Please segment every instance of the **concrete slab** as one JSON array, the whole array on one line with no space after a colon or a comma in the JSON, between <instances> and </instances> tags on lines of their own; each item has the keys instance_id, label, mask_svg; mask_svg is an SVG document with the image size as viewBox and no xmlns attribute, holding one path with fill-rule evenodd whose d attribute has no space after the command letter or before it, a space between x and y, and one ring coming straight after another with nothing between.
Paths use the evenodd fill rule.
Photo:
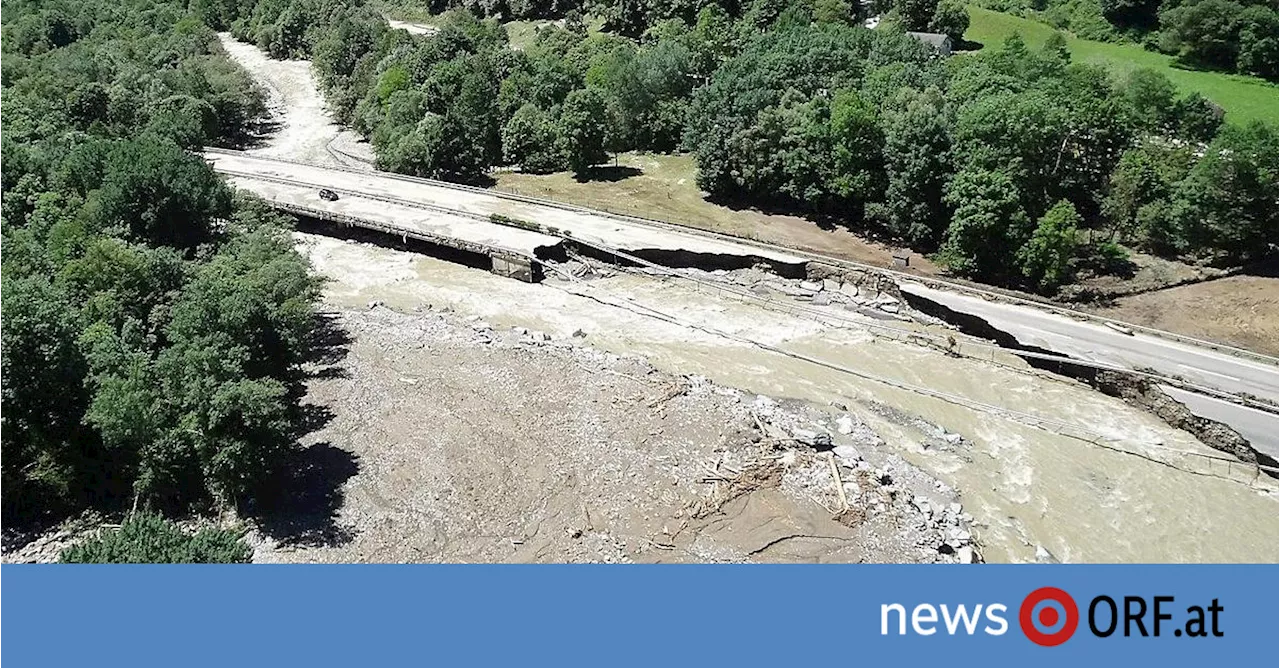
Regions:
<instances>
[{"instance_id":1,"label":"concrete slab","mask_svg":"<svg viewBox=\"0 0 1280 668\"><path fill-rule=\"evenodd\" d=\"M462 189L370 171L347 171L280 161L241 153L209 152L204 155L217 171L236 176L258 176L287 180L313 187L349 190L372 196L404 200L484 217L496 215L535 224L545 230L563 232L577 239L634 253L675 254L686 256L722 256L738 258L745 264L755 259L795 272L802 272L807 262L804 258L764 248L628 221L624 218L508 199L488 192Z\"/></svg>"},{"instance_id":2,"label":"concrete slab","mask_svg":"<svg viewBox=\"0 0 1280 668\"><path fill-rule=\"evenodd\" d=\"M558 255L562 242L560 238L531 231L496 224L477 219L351 195L342 195L335 201L321 199L317 188L276 182L255 178L234 177L228 180L237 188L252 192L283 210L332 222L377 230L390 235L413 239L489 256L493 273L528 282L538 281L541 273L532 258L548 258Z\"/></svg>"}]
</instances>

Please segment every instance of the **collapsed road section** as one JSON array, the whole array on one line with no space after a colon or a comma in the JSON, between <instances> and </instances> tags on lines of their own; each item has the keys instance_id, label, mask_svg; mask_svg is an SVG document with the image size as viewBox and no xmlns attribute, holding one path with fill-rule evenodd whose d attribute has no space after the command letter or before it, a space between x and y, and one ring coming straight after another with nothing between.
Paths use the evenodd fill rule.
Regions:
<instances>
[{"instance_id":1,"label":"collapsed road section","mask_svg":"<svg viewBox=\"0 0 1280 668\"><path fill-rule=\"evenodd\" d=\"M1166 377L1183 379L1207 392L1194 392L1160 383L1159 389L1197 417L1226 425L1244 439L1262 459L1274 461L1280 448L1280 420L1273 406L1280 391L1280 375L1274 362L1232 355L1074 319L1029 308L1011 306L973 296L935 289L906 280L898 286L913 307L956 324L971 334L992 338L1008 348L1050 352L1094 364L1102 364L1135 371L1151 370Z\"/></svg>"},{"instance_id":2,"label":"collapsed road section","mask_svg":"<svg viewBox=\"0 0 1280 668\"><path fill-rule=\"evenodd\" d=\"M323 167L209 148L204 155L215 170L235 179L236 186L272 200L284 186L316 193L307 200L318 208L326 203L317 194L322 188L369 202L368 209L379 210L393 204L437 211L439 216L452 216L458 224L450 227L461 235L467 226L483 226L493 221L531 221L535 230L591 243L607 245L668 266L695 266L705 268L740 269L762 264L783 277L804 277L807 259L781 251L683 232L636 224L623 218L502 197L486 191L398 175L360 170ZM425 216L420 210L411 217L427 220L437 218L437 212ZM486 227L485 235L497 234Z\"/></svg>"}]
</instances>

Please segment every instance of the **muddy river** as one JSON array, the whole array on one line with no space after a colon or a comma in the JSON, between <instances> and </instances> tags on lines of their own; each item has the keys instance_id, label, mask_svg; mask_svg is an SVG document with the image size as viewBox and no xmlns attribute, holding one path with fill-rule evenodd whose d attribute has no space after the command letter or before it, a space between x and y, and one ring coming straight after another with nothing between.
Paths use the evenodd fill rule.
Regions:
<instances>
[{"instance_id":1,"label":"muddy river","mask_svg":"<svg viewBox=\"0 0 1280 668\"><path fill-rule=\"evenodd\" d=\"M664 371L702 376L755 393L845 406L868 422L906 458L961 490L965 507L974 517L988 562L1033 562L1039 545L1064 562L1276 562L1280 543L1276 484L1268 479L1255 480L1239 466L1229 468L1176 450L1222 456L1148 414L1083 386L1026 369L1012 358L1001 364L952 358L936 350L880 338L859 326L832 327L683 282L627 273L583 283L525 284L420 255L301 233L297 237L319 272L330 277L326 299L347 306L378 300L395 309L444 308L481 317L495 326L523 326L566 338L579 329L591 346L619 353L641 354ZM1075 425L1101 438L1105 447L1024 424L1001 415L898 388L687 326L696 325L740 336L899 383L922 386L999 407ZM956 448L923 447L927 428L896 413L918 416L966 439ZM673 324L645 313L651 308L680 321ZM1232 480L1192 473L1213 471ZM1148 455L1154 462L1116 449Z\"/></svg>"}]
</instances>

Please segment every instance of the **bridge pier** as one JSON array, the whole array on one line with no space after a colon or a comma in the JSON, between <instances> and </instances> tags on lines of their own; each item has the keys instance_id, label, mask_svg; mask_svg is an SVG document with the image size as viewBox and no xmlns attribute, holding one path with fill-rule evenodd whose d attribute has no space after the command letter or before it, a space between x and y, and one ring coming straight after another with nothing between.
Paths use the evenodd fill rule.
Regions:
<instances>
[{"instance_id":1,"label":"bridge pier","mask_svg":"<svg viewBox=\"0 0 1280 668\"><path fill-rule=\"evenodd\" d=\"M494 274L530 283L539 282L543 277L542 266L528 257L507 254L495 251L490 253L491 267L490 271Z\"/></svg>"}]
</instances>

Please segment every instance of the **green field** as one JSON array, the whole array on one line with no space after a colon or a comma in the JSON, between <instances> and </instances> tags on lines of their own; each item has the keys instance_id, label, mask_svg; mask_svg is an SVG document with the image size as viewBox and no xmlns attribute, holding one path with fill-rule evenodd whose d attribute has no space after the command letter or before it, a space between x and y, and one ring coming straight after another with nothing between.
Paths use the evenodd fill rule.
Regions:
<instances>
[{"instance_id":1,"label":"green field","mask_svg":"<svg viewBox=\"0 0 1280 668\"><path fill-rule=\"evenodd\" d=\"M1138 45L1105 43L1079 39L1067 34L1067 45L1075 61L1102 65L1120 74L1143 66L1162 72L1183 92L1196 91L1220 105L1227 113L1228 120L1239 123L1257 119L1277 127L1277 86L1252 77L1175 68L1171 57L1144 49ZM1043 44L1054 31L1052 27L1042 23L969 5L971 25L965 36L966 41L982 43L985 47L998 46L1007 36L1018 32L1031 47Z\"/></svg>"}]
</instances>

